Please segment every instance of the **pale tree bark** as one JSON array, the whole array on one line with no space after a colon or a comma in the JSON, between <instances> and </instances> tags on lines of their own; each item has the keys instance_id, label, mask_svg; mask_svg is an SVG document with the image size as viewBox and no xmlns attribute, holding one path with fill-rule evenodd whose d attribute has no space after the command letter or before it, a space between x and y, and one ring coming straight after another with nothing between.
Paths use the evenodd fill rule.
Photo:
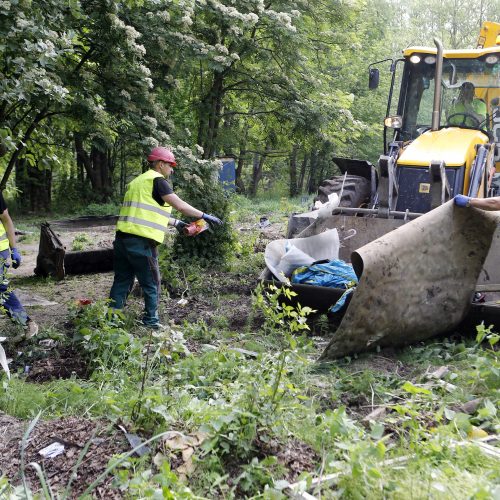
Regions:
<instances>
[{"instance_id":1,"label":"pale tree bark","mask_svg":"<svg viewBox=\"0 0 500 500\"><path fill-rule=\"evenodd\" d=\"M294 143L292 150L289 160L289 191L290 197L294 197L298 194L297 175L297 161L298 145Z\"/></svg>"},{"instance_id":2,"label":"pale tree bark","mask_svg":"<svg viewBox=\"0 0 500 500\"><path fill-rule=\"evenodd\" d=\"M301 166L298 184L298 191L301 193L303 190L305 176L308 160L309 157L307 153L305 153L304 156Z\"/></svg>"}]
</instances>

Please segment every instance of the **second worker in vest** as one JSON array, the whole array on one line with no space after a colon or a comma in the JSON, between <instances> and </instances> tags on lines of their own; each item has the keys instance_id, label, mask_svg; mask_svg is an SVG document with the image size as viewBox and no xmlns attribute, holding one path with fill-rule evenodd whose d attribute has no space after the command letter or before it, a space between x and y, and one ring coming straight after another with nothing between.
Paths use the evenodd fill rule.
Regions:
<instances>
[{"instance_id":1,"label":"second worker in vest","mask_svg":"<svg viewBox=\"0 0 500 500\"><path fill-rule=\"evenodd\" d=\"M223 222L217 217L204 213L185 202L175 194L166 179L170 176L176 164L174 153L165 147L155 147L147 157L150 167L148 171L135 178L128 186L120 212L114 244L114 279L110 294L110 306L116 309L122 309L136 277L141 285L144 294L145 308L142 322L145 326L157 329L162 327L159 320L158 309L160 294L160 277L157 246L164 241L165 233L170 225L181 231L186 223L171 217L172 207L187 216L205 220L210 224L219 225Z\"/></svg>"}]
</instances>

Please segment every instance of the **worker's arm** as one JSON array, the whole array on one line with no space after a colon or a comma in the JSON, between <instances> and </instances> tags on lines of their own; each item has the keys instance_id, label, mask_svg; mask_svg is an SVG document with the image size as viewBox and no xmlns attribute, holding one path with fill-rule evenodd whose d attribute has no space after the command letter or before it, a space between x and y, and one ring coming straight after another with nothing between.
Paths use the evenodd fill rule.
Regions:
<instances>
[{"instance_id":1,"label":"worker's arm","mask_svg":"<svg viewBox=\"0 0 500 500\"><path fill-rule=\"evenodd\" d=\"M485 210L492 211L500 211L500 197L493 197L491 198L471 198L469 205L478 208Z\"/></svg>"},{"instance_id":2,"label":"worker's arm","mask_svg":"<svg viewBox=\"0 0 500 500\"><path fill-rule=\"evenodd\" d=\"M5 228L9 243L9 246L11 250L11 258L14 269L20 265L21 261L21 257L19 252L16 247L16 243L15 228L7 208L0 215L0 220Z\"/></svg>"},{"instance_id":3,"label":"worker's arm","mask_svg":"<svg viewBox=\"0 0 500 500\"><path fill-rule=\"evenodd\" d=\"M477 208L489 211L500 211L500 197L482 198L474 198L463 195L456 195L454 198L454 203L461 207L467 207L471 206Z\"/></svg>"},{"instance_id":4,"label":"worker's arm","mask_svg":"<svg viewBox=\"0 0 500 500\"><path fill-rule=\"evenodd\" d=\"M172 194L164 195L163 194L162 199L171 206L183 214L190 217L200 218L203 216L203 212L193 207L184 201L175 194L171 193Z\"/></svg>"},{"instance_id":5,"label":"worker's arm","mask_svg":"<svg viewBox=\"0 0 500 500\"><path fill-rule=\"evenodd\" d=\"M206 221L212 224L219 225L223 222L217 217L203 212L190 205L181 199L176 195L177 194L172 193L167 195L163 195L162 199L171 206L183 214L190 217L194 217L199 219L202 218ZM171 225L175 225L174 219L171 223Z\"/></svg>"},{"instance_id":6,"label":"worker's arm","mask_svg":"<svg viewBox=\"0 0 500 500\"><path fill-rule=\"evenodd\" d=\"M11 249L16 247L16 243L15 230L12 220L8 212L8 209L5 209L3 213L0 215L0 219L6 231L9 243Z\"/></svg>"}]
</instances>

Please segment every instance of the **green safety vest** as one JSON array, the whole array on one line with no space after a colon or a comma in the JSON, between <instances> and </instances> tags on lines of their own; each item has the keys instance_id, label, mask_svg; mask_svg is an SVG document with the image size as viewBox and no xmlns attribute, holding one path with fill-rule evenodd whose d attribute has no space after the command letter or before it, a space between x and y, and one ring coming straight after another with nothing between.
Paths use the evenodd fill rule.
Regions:
<instances>
[{"instance_id":1,"label":"green safety vest","mask_svg":"<svg viewBox=\"0 0 500 500\"><path fill-rule=\"evenodd\" d=\"M475 113L483 116L483 119L486 119L487 108L485 103L479 99L474 98L471 104L471 110ZM452 118L449 122L452 126L453 124L458 125L463 123L467 126L475 126L476 122L472 119L468 117L461 116L457 116ZM449 114L450 116L456 113L467 113L468 110L465 105L461 102L457 102L451 107Z\"/></svg>"},{"instance_id":2,"label":"green safety vest","mask_svg":"<svg viewBox=\"0 0 500 500\"><path fill-rule=\"evenodd\" d=\"M9 247L9 243L7 233L5 228L2 222L0 220L0 251L3 251L8 249Z\"/></svg>"},{"instance_id":3,"label":"green safety vest","mask_svg":"<svg viewBox=\"0 0 500 500\"><path fill-rule=\"evenodd\" d=\"M165 233L168 229L168 224L172 207L167 204L164 206L159 205L154 199L152 194L154 179L160 177L164 177L160 173L150 169L133 180L128 186L120 212L116 230L122 232L136 235L162 243L164 239Z\"/></svg>"}]
</instances>

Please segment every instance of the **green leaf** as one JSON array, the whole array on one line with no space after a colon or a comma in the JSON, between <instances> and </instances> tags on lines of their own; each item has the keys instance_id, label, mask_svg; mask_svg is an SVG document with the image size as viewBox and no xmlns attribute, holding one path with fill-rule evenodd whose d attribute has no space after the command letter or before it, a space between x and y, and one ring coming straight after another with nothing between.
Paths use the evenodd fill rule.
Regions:
<instances>
[{"instance_id":1,"label":"green leaf","mask_svg":"<svg viewBox=\"0 0 500 500\"><path fill-rule=\"evenodd\" d=\"M402 389L405 391L411 394L424 394L429 395L433 393L428 389L422 387L418 387L408 381L407 381L403 384Z\"/></svg>"}]
</instances>

